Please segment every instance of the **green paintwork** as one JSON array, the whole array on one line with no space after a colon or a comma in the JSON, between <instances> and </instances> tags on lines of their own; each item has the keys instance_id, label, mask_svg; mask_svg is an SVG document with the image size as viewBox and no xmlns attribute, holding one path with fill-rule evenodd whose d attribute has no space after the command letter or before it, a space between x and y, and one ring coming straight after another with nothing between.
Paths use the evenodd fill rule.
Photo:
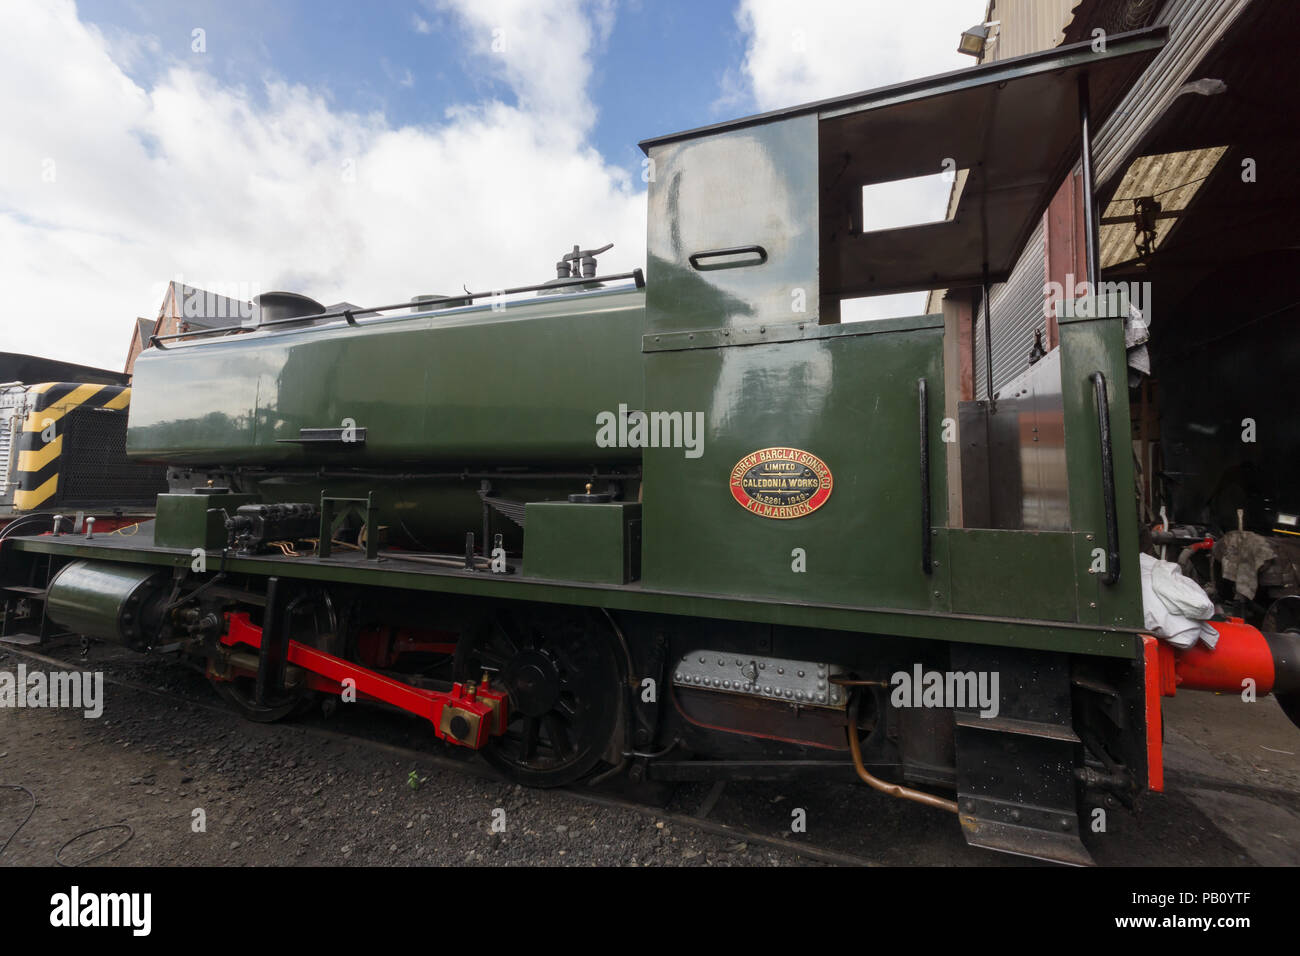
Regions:
<instances>
[{"instance_id":1,"label":"green paintwork","mask_svg":"<svg viewBox=\"0 0 1300 956\"><path fill-rule=\"evenodd\" d=\"M283 503L301 502L318 503L323 493L336 497L363 499L373 494L380 527L388 529L389 540L408 539L422 550L463 551L465 532L474 531L478 548L482 546L482 502L478 494L479 480L454 476L439 478L382 475L362 478L331 477L327 482L312 476L297 478L281 477L260 481L254 486L263 501ZM564 500L568 494L583 491L584 482L581 478L544 480L511 479L508 475L492 481L493 495L513 501ZM508 550L518 552L523 545L522 530L495 511L491 517L491 534L503 533ZM639 484L630 478L624 491L635 497Z\"/></svg>"},{"instance_id":2,"label":"green paintwork","mask_svg":"<svg viewBox=\"0 0 1300 956\"><path fill-rule=\"evenodd\" d=\"M369 320L354 328L344 324L251 333L144 351L136 362L127 444L130 456L174 464L399 467L444 463L458 468L474 464L523 465L636 461L635 450L596 446L596 412L641 405L640 341L644 315L642 291L606 290L507 302L499 311L487 306ZM300 428L341 428L347 418L367 431L365 444L325 450L280 441L298 438Z\"/></svg>"},{"instance_id":3,"label":"green paintwork","mask_svg":"<svg viewBox=\"0 0 1300 956\"><path fill-rule=\"evenodd\" d=\"M1141 651L1137 630L981 616L863 606L822 605L811 601L734 597L646 588L643 584L619 586L546 581L517 576L440 570L399 564L387 559L370 565L345 556L323 562L311 558L253 557L228 556L225 561L226 572L376 587L567 605L834 630L863 636L875 634L1132 658ZM152 549L149 532L142 530L135 538L79 540L74 544L45 537L8 539L4 546L21 552L104 559L133 564L179 568L191 565L190 555ZM208 556L211 567L221 560L220 552Z\"/></svg>"},{"instance_id":4,"label":"green paintwork","mask_svg":"<svg viewBox=\"0 0 1300 956\"><path fill-rule=\"evenodd\" d=\"M1071 528L1096 536L1090 548L1105 548L1105 521L1098 421L1091 373L1100 369L1107 379L1121 562L1120 580L1112 585L1105 584L1097 574L1080 583L1080 601L1083 608L1095 601L1098 624L1126 627L1143 627L1139 565L1138 525L1127 380L1128 375L1122 317L1127 315L1128 303L1123 295L1101 299L1101 307L1093 308L1085 301L1075 303L1075 316L1096 313L1100 318L1062 318L1059 323Z\"/></svg>"},{"instance_id":5,"label":"green paintwork","mask_svg":"<svg viewBox=\"0 0 1300 956\"><path fill-rule=\"evenodd\" d=\"M847 335L876 334L897 331L913 331L919 328L936 328L942 325L938 316L904 317L874 320L867 324L840 324L820 325L810 321L768 324L742 324L723 328L646 334L641 347L645 353L651 353L741 345L772 344L836 338Z\"/></svg>"},{"instance_id":6,"label":"green paintwork","mask_svg":"<svg viewBox=\"0 0 1300 956\"><path fill-rule=\"evenodd\" d=\"M706 412L705 454L689 460L681 449L659 448L645 451L643 580L629 584L581 583L613 564L612 554L592 565L563 568L547 555L547 521L529 522L541 543L542 579L526 535L527 575L471 574L355 559L227 558L228 571L378 586L835 630L1132 657L1138 618L1123 622L1089 607L1087 589L1103 587L1086 574L1089 530L1073 533L1074 561L1062 557L1058 536L1042 537L1041 551L1026 554L1015 540L945 529L944 448L941 439L941 322L935 317L840 326L746 327L647 335L643 343L649 390L645 408ZM836 477L833 495L820 511L781 522L751 515L729 497L729 470L741 457L772 444L800 448L824 459ZM1071 491L1096 488L1091 507L1072 505L1074 528L1103 528L1091 389L1067 387L1067 432L1081 447L1072 449ZM191 556L152 550L151 535L84 543L18 538L10 546L19 550L104 557L153 565L188 566ZM1123 348L1116 320L1063 325L1066 367L1087 383L1085 367L1108 353L1111 380L1121 380ZM928 577L920 569L916 379L928 381L934 569ZM587 533L558 527L553 555L592 539ZM1128 440L1122 390L1112 412L1117 448ZM805 548L808 572L791 571L791 550ZM1080 612L1071 615L1062 594L1076 593ZM1083 348L1088 360L1070 365L1068 351ZM1132 480L1117 454L1117 484ZM542 505L559 513L593 506ZM1136 541L1124 548L1136 571ZM1136 578L1128 572L1119 589Z\"/></svg>"},{"instance_id":7,"label":"green paintwork","mask_svg":"<svg viewBox=\"0 0 1300 956\"><path fill-rule=\"evenodd\" d=\"M526 544L524 556L524 574L530 577L621 585L639 577L641 517L641 504L625 502L595 503L573 503L567 502L531 502L526 507Z\"/></svg>"},{"instance_id":8,"label":"green paintwork","mask_svg":"<svg viewBox=\"0 0 1300 956\"><path fill-rule=\"evenodd\" d=\"M694 460L673 447L645 450L643 579L648 587L840 604L929 610L937 599L932 581L921 569L921 514L919 464L918 379L928 382L932 525L944 526L946 498L941 429L943 390L941 319L931 316L879 325L868 323L825 327L796 342L712 347L709 337L701 347L647 352L647 404L705 413L704 453ZM830 499L811 515L783 520L759 517L732 499L728 483L732 468L748 454L773 446L796 448L819 457L831 470L834 482ZM806 572L792 571L796 547L806 552Z\"/></svg>"},{"instance_id":9,"label":"green paintwork","mask_svg":"<svg viewBox=\"0 0 1300 956\"><path fill-rule=\"evenodd\" d=\"M952 609L959 613L982 614L1006 614L1013 608L1016 616L1055 621L1074 621L1078 619L1078 599L1075 579L1073 535L1069 533L997 530L946 529L943 533L947 540L952 591Z\"/></svg>"},{"instance_id":10,"label":"green paintwork","mask_svg":"<svg viewBox=\"0 0 1300 956\"><path fill-rule=\"evenodd\" d=\"M741 323L818 321L818 224L817 117L809 115L713 137L663 145L649 150L654 173L648 192L647 277L647 328L648 332L717 328ZM758 244L768 255L765 264L751 264L753 257L705 260L700 269L690 264L692 254ZM800 302L808 311L795 311Z\"/></svg>"},{"instance_id":11,"label":"green paintwork","mask_svg":"<svg viewBox=\"0 0 1300 956\"><path fill-rule=\"evenodd\" d=\"M200 548L206 550L221 549L226 545L227 533L224 522L227 514L232 515L242 505L257 502L256 496L244 494L228 494L208 495L196 494L163 494L158 496L154 540L158 547L189 549Z\"/></svg>"}]
</instances>

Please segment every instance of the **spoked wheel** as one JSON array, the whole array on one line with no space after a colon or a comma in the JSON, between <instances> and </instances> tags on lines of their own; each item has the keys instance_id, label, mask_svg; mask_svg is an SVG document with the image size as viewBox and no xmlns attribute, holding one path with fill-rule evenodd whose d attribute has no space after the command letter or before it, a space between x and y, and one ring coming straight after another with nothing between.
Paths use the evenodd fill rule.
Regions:
<instances>
[{"instance_id":1,"label":"spoked wheel","mask_svg":"<svg viewBox=\"0 0 1300 956\"><path fill-rule=\"evenodd\" d=\"M270 699L264 704L258 704L256 697L256 678L240 676L230 681L211 681L217 693L230 704L246 719L256 722L275 722L305 711L313 704L310 696L303 689L292 690L283 696Z\"/></svg>"},{"instance_id":2,"label":"spoked wheel","mask_svg":"<svg viewBox=\"0 0 1300 956\"><path fill-rule=\"evenodd\" d=\"M573 782L593 769L606 751L616 726L621 699L621 670L611 636L584 615L562 615L547 609L497 614L479 633L463 637L457 647L455 669L458 680L479 680L484 672L508 691L510 719L506 734L491 739L482 752L485 759L512 780L533 787L557 787Z\"/></svg>"},{"instance_id":3,"label":"spoked wheel","mask_svg":"<svg viewBox=\"0 0 1300 956\"><path fill-rule=\"evenodd\" d=\"M316 703L316 693L306 690L305 681L269 698L263 703L258 703L256 695L256 676L240 676L227 681L210 680L214 689L246 719L256 722L274 722L305 713ZM295 596L283 606L288 638L307 645L333 651L339 631L336 611L328 592L321 589L310 589Z\"/></svg>"}]
</instances>

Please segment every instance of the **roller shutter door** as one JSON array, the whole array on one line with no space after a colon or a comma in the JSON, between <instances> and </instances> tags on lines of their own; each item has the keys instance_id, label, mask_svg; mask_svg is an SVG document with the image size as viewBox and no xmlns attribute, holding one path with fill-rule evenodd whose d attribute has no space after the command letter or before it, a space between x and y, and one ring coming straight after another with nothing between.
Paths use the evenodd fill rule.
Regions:
<instances>
[{"instance_id":1,"label":"roller shutter door","mask_svg":"<svg viewBox=\"0 0 1300 956\"><path fill-rule=\"evenodd\" d=\"M990 291L993 318L991 343L994 392L1027 368L1035 330L1045 331L1044 298L1045 271L1044 226L1041 220L1007 281L993 286ZM987 377L984 342L984 311L981 306L976 325L975 358L976 398L985 398Z\"/></svg>"}]
</instances>

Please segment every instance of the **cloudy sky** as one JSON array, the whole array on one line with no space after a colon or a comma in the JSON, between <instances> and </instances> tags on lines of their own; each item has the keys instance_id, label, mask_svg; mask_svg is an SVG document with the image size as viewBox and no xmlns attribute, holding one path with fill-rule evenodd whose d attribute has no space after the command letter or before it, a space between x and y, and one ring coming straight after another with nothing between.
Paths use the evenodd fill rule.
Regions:
<instances>
[{"instance_id":1,"label":"cloudy sky","mask_svg":"<svg viewBox=\"0 0 1300 956\"><path fill-rule=\"evenodd\" d=\"M27 352L112 368L124 363L135 316L155 317L168 279L223 291L297 290L321 301L388 302L419 294L524 284L551 278L557 256L572 245L616 245L601 261L602 272L625 271L644 263L645 198L638 139L971 65L955 48L960 32L982 18L986 0L708 0L387 0L367 4L330 0L0 0L0 276L6 300L0 351Z\"/></svg>"}]
</instances>

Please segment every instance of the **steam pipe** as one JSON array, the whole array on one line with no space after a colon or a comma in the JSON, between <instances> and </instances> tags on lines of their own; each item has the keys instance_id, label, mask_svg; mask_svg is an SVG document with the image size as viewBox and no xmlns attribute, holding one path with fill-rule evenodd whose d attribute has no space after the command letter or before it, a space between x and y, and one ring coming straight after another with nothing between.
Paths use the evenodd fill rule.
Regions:
<instances>
[{"instance_id":1,"label":"steam pipe","mask_svg":"<svg viewBox=\"0 0 1300 956\"><path fill-rule=\"evenodd\" d=\"M886 782L872 775L866 768L863 761L857 732L859 697L858 693L853 693L850 698L848 713L848 724L846 729L849 747L855 769L859 777L872 788L892 796L917 802L929 806L957 813L958 807L956 802L904 786Z\"/></svg>"}]
</instances>

